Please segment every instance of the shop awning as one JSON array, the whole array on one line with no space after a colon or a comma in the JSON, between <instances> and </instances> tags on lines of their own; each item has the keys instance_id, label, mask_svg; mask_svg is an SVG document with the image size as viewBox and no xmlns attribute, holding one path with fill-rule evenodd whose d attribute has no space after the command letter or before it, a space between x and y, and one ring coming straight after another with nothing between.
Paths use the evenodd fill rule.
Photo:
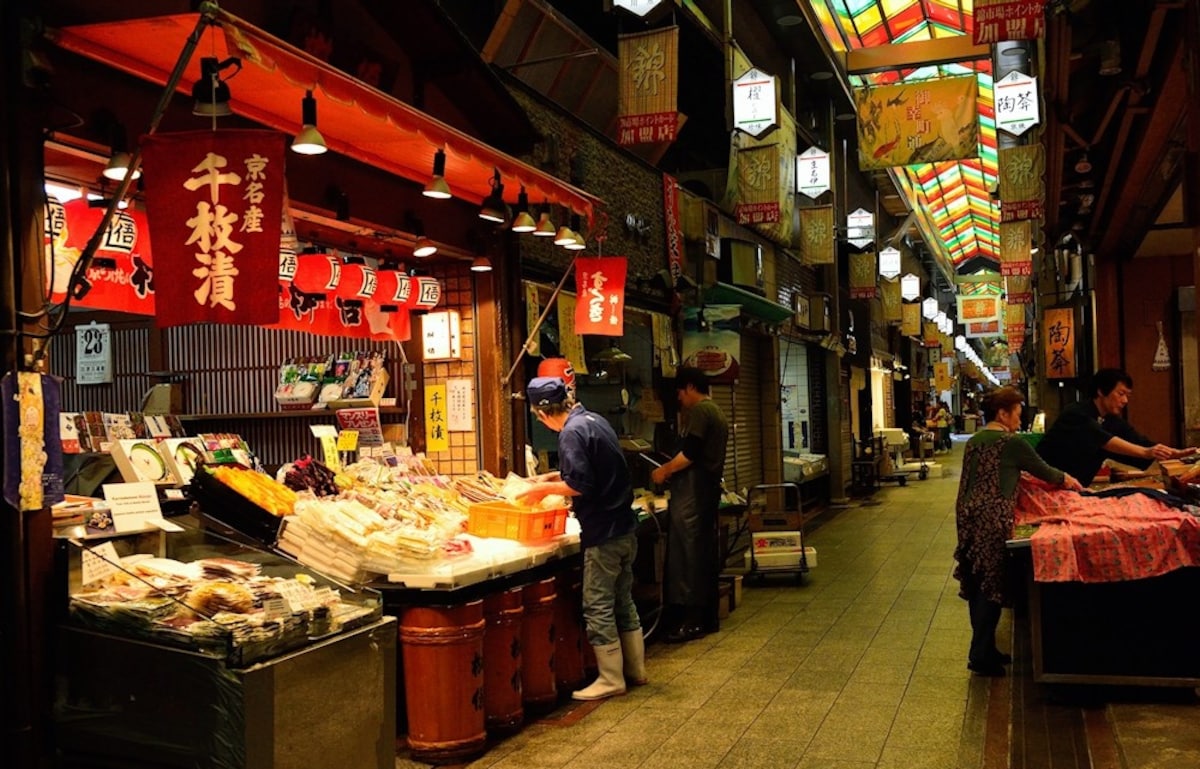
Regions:
<instances>
[{"instance_id":1,"label":"shop awning","mask_svg":"<svg viewBox=\"0 0 1200 769\"><path fill-rule=\"evenodd\" d=\"M490 192L494 168L500 172L508 201L513 202L523 184L532 203L551 202L590 218L600 199L488 145L355 78L224 11L217 11L214 24L207 26L179 84L178 92L189 96L200 73L200 56L222 59L235 55L242 60L242 71L229 81L232 111L258 123L292 135L300 130L301 101L308 89L313 91L318 104L318 126L330 150L423 185L431 176L434 151L444 147L447 156L445 178L455 197L479 204ZM49 38L63 48L148 81L165 86L201 14L182 14L66 27L52 31Z\"/></svg>"},{"instance_id":2,"label":"shop awning","mask_svg":"<svg viewBox=\"0 0 1200 769\"><path fill-rule=\"evenodd\" d=\"M773 324L778 324L793 317L794 313L792 309L747 290L731 284L718 282L704 290L704 301L708 304L734 304L741 305L743 314Z\"/></svg>"}]
</instances>

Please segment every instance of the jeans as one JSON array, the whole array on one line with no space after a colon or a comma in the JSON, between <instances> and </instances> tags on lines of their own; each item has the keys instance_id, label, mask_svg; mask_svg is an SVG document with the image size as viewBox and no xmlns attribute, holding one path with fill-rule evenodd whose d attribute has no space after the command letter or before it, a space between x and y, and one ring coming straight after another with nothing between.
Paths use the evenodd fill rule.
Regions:
<instances>
[{"instance_id":1,"label":"jeans","mask_svg":"<svg viewBox=\"0 0 1200 769\"><path fill-rule=\"evenodd\" d=\"M632 568L637 549L636 534L631 533L585 549L583 555L584 561L583 584L583 611L589 643L595 647L619 642L619 633L640 629L641 623L632 596L633 573Z\"/></svg>"},{"instance_id":2,"label":"jeans","mask_svg":"<svg viewBox=\"0 0 1200 769\"><path fill-rule=\"evenodd\" d=\"M1002 605L983 597L982 591L976 590L974 595L968 601L972 633L968 659L973 666L986 666L993 661L992 656L996 648L995 633L1001 615Z\"/></svg>"}]
</instances>

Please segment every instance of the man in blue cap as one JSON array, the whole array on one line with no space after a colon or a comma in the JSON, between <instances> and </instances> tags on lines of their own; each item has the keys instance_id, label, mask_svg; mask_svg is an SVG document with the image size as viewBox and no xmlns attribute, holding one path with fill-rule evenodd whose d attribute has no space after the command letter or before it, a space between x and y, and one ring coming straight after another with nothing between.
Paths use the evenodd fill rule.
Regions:
<instances>
[{"instance_id":1,"label":"man in blue cap","mask_svg":"<svg viewBox=\"0 0 1200 769\"><path fill-rule=\"evenodd\" d=\"M594 683L572 694L575 700L595 700L625 693L627 682L636 685L647 683L644 665L644 643L640 620L632 596L632 567L637 547L635 531L637 520L632 507L633 495L629 471L615 432L608 421L569 399L565 382L557 377L536 377L526 387L531 411L541 424L558 434L559 471L541 476L518 501L534 505L550 494L572 497L574 514L580 524L584 563L583 588L583 610L589 643L593 645L600 675Z\"/></svg>"}]
</instances>

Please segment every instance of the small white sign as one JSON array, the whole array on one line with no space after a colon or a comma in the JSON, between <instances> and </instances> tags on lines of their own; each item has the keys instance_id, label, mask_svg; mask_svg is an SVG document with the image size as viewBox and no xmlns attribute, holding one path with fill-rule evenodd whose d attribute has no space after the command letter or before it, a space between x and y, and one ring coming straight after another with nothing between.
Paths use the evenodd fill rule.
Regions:
<instances>
[{"instance_id":1,"label":"small white sign","mask_svg":"<svg viewBox=\"0 0 1200 769\"><path fill-rule=\"evenodd\" d=\"M928 320L933 320L937 315L939 311L938 307L938 303L935 298L929 297L922 301L922 313L924 318Z\"/></svg>"},{"instance_id":2,"label":"small white sign","mask_svg":"<svg viewBox=\"0 0 1200 769\"><path fill-rule=\"evenodd\" d=\"M813 199L830 190L830 182L831 174L829 153L813 146L797 157L796 168L797 191Z\"/></svg>"},{"instance_id":3,"label":"small white sign","mask_svg":"<svg viewBox=\"0 0 1200 769\"><path fill-rule=\"evenodd\" d=\"M465 378L453 378L447 380L447 429L452 432L474 432L474 412L473 385L472 380Z\"/></svg>"},{"instance_id":4,"label":"small white sign","mask_svg":"<svg viewBox=\"0 0 1200 769\"><path fill-rule=\"evenodd\" d=\"M622 8L638 16L644 16L661 4L664 0L613 0L613 6L617 8Z\"/></svg>"},{"instance_id":5,"label":"small white sign","mask_svg":"<svg viewBox=\"0 0 1200 769\"><path fill-rule=\"evenodd\" d=\"M917 299L920 295L920 277L914 274L908 273L901 278L901 295L903 300L910 301Z\"/></svg>"},{"instance_id":6,"label":"small white sign","mask_svg":"<svg viewBox=\"0 0 1200 769\"><path fill-rule=\"evenodd\" d=\"M732 83L733 94L734 128L755 137L759 137L777 124L777 91L776 78L756 68L752 68Z\"/></svg>"},{"instance_id":7,"label":"small white sign","mask_svg":"<svg viewBox=\"0 0 1200 769\"><path fill-rule=\"evenodd\" d=\"M888 247L880 251L878 259L878 268L880 276L890 279L894 279L900 274L901 266L901 252L897 249L893 247Z\"/></svg>"},{"instance_id":8,"label":"small white sign","mask_svg":"<svg viewBox=\"0 0 1200 769\"><path fill-rule=\"evenodd\" d=\"M102 489L117 533L125 533L143 531L149 527L157 526L162 516L155 485L149 482L103 484Z\"/></svg>"},{"instance_id":9,"label":"small white sign","mask_svg":"<svg viewBox=\"0 0 1200 769\"><path fill-rule=\"evenodd\" d=\"M422 319L422 340L425 360L454 360L461 359L461 346L460 317L456 309L426 313Z\"/></svg>"},{"instance_id":10,"label":"small white sign","mask_svg":"<svg viewBox=\"0 0 1200 769\"><path fill-rule=\"evenodd\" d=\"M107 541L90 549L85 547L82 551L81 580L83 586L106 580L118 573L120 558L111 541Z\"/></svg>"},{"instance_id":11,"label":"small white sign","mask_svg":"<svg viewBox=\"0 0 1200 769\"><path fill-rule=\"evenodd\" d=\"M276 591L287 604L292 613L305 611L308 607L312 591L304 586L297 582L289 580L277 583L273 586Z\"/></svg>"},{"instance_id":12,"label":"small white sign","mask_svg":"<svg viewBox=\"0 0 1200 769\"><path fill-rule=\"evenodd\" d=\"M265 618L269 620L274 619L280 619L289 616L291 612L288 602L283 597L276 597L263 600L263 607Z\"/></svg>"},{"instance_id":13,"label":"small white sign","mask_svg":"<svg viewBox=\"0 0 1200 769\"><path fill-rule=\"evenodd\" d=\"M1039 99L1036 79L1019 72L1013 71L994 84L994 101L995 119L997 128L1013 135L1020 135L1040 122Z\"/></svg>"},{"instance_id":14,"label":"small white sign","mask_svg":"<svg viewBox=\"0 0 1200 769\"><path fill-rule=\"evenodd\" d=\"M847 241L861 249L872 243L875 238L874 215L864 209L859 208L847 216Z\"/></svg>"},{"instance_id":15,"label":"small white sign","mask_svg":"<svg viewBox=\"0 0 1200 769\"><path fill-rule=\"evenodd\" d=\"M76 357L76 384L104 384L113 382L111 338L110 324L93 323L76 327L77 352Z\"/></svg>"}]
</instances>

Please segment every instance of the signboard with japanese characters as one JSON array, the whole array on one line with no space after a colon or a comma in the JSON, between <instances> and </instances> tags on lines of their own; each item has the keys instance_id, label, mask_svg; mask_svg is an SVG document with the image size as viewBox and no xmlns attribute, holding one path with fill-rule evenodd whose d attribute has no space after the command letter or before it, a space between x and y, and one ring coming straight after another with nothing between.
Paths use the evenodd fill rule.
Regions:
<instances>
[{"instance_id":1,"label":"signboard with japanese characters","mask_svg":"<svg viewBox=\"0 0 1200 769\"><path fill-rule=\"evenodd\" d=\"M775 77L753 67L732 82L732 92L734 119L734 128L755 137L759 137L778 124L777 86Z\"/></svg>"},{"instance_id":2,"label":"signboard with japanese characters","mask_svg":"<svg viewBox=\"0 0 1200 769\"><path fill-rule=\"evenodd\" d=\"M155 278L157 326L163 327L200 322L265 325L279 322L278 279L283 197L285 136L277 132L256 130L200 131L150 135L143 139L147 209L153 237L159 256Z\"/></svg>"},{"instance_id":3,"label":"signboard with japanese characters","mask_svg":"<svg viewBox=\"0 0 1200 769\"><path fill-rule=\"evenodd\" d=\"M575 310L575 333L614 336L623 336L625 289L627 262L626 257L613 256L609 257L581 257L576 260L577 296Z\"/></svg>"},{"instance_id":4,"label":"signboard with japanese characters","mask_svg":"<svg viewBox=\"0 0 1200 769\"><path fill-rule=\"evenodd\" d=\"M473 380L466 378L453 378L446 381L447 393L448 431L453 432L474 432L475 426L474 413Z\"/></svg>"},{"instance_id":5,"label":"signboard with japanese characters","mask_svg":"<svg viewBox=\"0 0 1200 769\"><path fill-rule=\"evenodd\" d=\"M669 273L673 282L678 280L682 275L684 262L684 241L683 226L680 208L680 193L678 184L673 176L663 173L664 226Z\"/></svg>"},{"instance_id":6,"label":"signboard with japanese characters","mask_svg":"<svg viewBox=\"0 0 1200 769\"><path fill-rule=\"evenodd\" d=\"M1006 299L1008 304L1033 304L1032 284L1032 280L1030 276L1010 275L1004 278Z\"/></svg>"},{"instance_id":7,"label":"signboard with japanese characters","mask_svg":"<svg viewBox=\"0 0 1200 769\"><path fill-rule=\"evenodd\" d=\"M1045 149L1040 143L998 149L998 160L999 180L1001 199L1001 222L1008 222L1029 219L1037 219L1042 216L1044 189L1042 181L1045 171Z\"/></svg>"},{"instance_id":8,"label":"signboard with japanese characters","mask_svg":"<svg viewBox=\"0 0 1200 769\"><path fill-rule=\"evenodd\" d=\"M855 89L855 96L859 143L859 170L881 170L893 167L940 161L974 158L978 156L978 88L976 76L967 76Z\"/></svg>"},{"instance_id":9,"label":"signboard with japanese characters","mask_svg":"<svg viewBox=\"0 0 1200 769\"><path fill-rule=\"evenodd\" d=\"M832 206L799 208L800 222L800 231L799 252L802 264L810 265L835 264L836 243L834 211Z\"/></svg>"},{"instance_id":10,"label":"signboard with japanese characters","mask_svg":"<svg viewBox=\"0 0 1200 769\"><path fill-rule=\"evenodd\" d=\"M115 212L87 269L73 288L73 307L118 311L151 316L155 313L155 278L147 215L139 210L129 208ZM92 207L90 201L81 198L62 204L52 201L48 207L45 225L46 269L45 274L51 300L59 304L65 300L73 271L91 236L100 225L106 209Z\"/></svg>"},{"instance_id":11,"label":"signboard with japanese characters","mask_svg":"<svg viewBox=\"0 0 1200 769\"><path fill-rule=\"evenodd\" d=\"M113 379L112 355L110 325L94 322L76 327L76 383L81 385L111 383Z\"/></svg>"},{"instance_id":12,"label":"signboard with japanese characters","mask_svg":"<svg viewBox=\"0 0 1200 769\"><path fill-rule=\"evenodd\" d=\"M999 295L964 296L959 294L956 298L957 304L957 317L961 323L981 322L999 319L1000 315L1001 301Z\"/></svg>"},{"instance_id":13,"label":"signboard with japanese characters","mask_svg":"<svg viewBox=\"0 0 1200 769\"><path fill-rule=\"evenodd\" d=\"M849 271L849 287L851 299L874 299L877 294L876 256L873 252L850 254Z\"/></svg>"},{"instance_id":14,"label":"signboard with japanese characters","mask_svg":"<svg viewBox=\"0 0 1200 769\"><path fill-rule=\"evenodd\" d=\"M678 27L672 27L618 36L618 59L620 70L618 85L618 141L622 146L675 141L679 121L677 105L678 61Z\"/></svg>"},{"instance_id":15,"label":"signboard with japanese characters","mask_svg":"<svg viewBox=\"0 0 1200 769\"><path fill-rule=\"evenodd\" d=\"M862 208L858 208L847 216L847 241L858 248L865 248L875 240L874 215Z\"/></svg>"},{"instance_id":16,"label":"signboard with japanese characters","mask_svg":"<svg viewBox=\"0 0 1200 769\"><path fill-rule=\"evenodd\" d=\"M908 337L916 337L922 333L922 328L921 307L920 303L904 303L902 308L901 335Z\"/></svg>"},{"instance_id":17,"label":"signboard with japanese characters","mask_svg":"<svg viewBox=\"0 0 1200 769\"><path fill-rule=\"evenodd\" d=\"M973 45L992 44L1003 41L1013 40L1034 39L1043 36L1045 27L1045 0L975 0L973 9L974 21Z\"/></svg>"},{"instance_id":18,"label":"signboard with japanese characters","mask_svg":"<svg viewBox=\"0 0 1200 769\"><path fill-rule=\"evenodd\" d=\"M1045 370L1047 379L1067 379L1076 377L1074 310L1071 307L1045 309L1043 319L1043 349L1045 353Z\"/></svg>"},{"instance_id":19,"label":"signboard with japanese characters","mask_svg":"<svg viewBox=\"0 0 1200 769\"><path fill-rule=\"evenodd\" d=\"M914 274L908 273L901 278L901 296L903 300L908 301L916 300L920 295L920 277Z\"/></svg>"},{"instance_id":20,"label":"signboard with japanese characters","mask_svg":"<svg viewBox=\"0 0 1200 769\"><path fill-rule=\"evenodd\" d=\"M612 0L614 8L621 8L641 17L646 15L664 2L664 0Z\"/></svg>"},{"instance_id":21,"label":"signboard with japanese characters","mask_svg":"<svg viewBox=\"0 0 1200 769\"><path fill-rule=\"evenodd\" d=\"M901 252L897 249L893 247L887 247L879 252L879 273L882 277L893 279L899 276L901 268Z\"/></svg>"},{"instance_id":22,"label":"signboard with japanese characters","mask_svg":"<svg viewBox=\"0 0 1200 769\"><path fill-rule=\"evenodd\" d=\"M902 317L900 287L899 281L884 279L879 286L879 295L881 303L883 321L890 324L902 322Z\"/></svg>"},{"instance_id":23,"label":"signboard with japanese characters","mask_svg":"<svg viewBox=\"0 0 1200 769\"><path fill-rule=\"evenodd\" d=\"M816 147L811 147L796 157L796 187L797 191L813 199L830 190L831 169L829 153Z\"/></svg>"},{"instance_id":24,"label":"signboard with japanese characters","mask_svg":"<svg viewBox=\"0 0 1200 769\"><path fill-rule=\"evenodd\" d=\"M461 340L460 317L457 310L445 310L434 312L429 312L422 316L422 348L424 361L461 359Z\"/></svg>"},{"instance_id":25,"label":"signboard with japanese characters","mask_svg":"<svg viewBox=\"0 0 1200 769\"><path fill-rule=\"evenodd\" d=\"M1015 70L994 83L994 111L997 128L1013 135L1020 135L1040 122L1039 99L1036 79Z\"/></svg>"},{"instance_id":26,"label":"signboard with japanese characters","mask_svg":"<svg viewBox=\"0 0 1200 769\"><path fill-rule=\"evenodd\" d=\"M447 402L447 386L443 384L429 384L424 387L424 408L426 440L426 452L431 453L449 450L449 432Z\"/></svg>"},{"instance_id":27,"label":"signboard with japanese characters","mask_svg":"<svg viewBox=\"0 0 1200 769\"><path fill-rule=\"evenodd\" d=\"M988 338L998 336L1001 332L1000 321L997 319L988 321L966 323L964 327L964 336L967 338Z\"/></svg>"},{"instance_id":28,"label":"signboard with japanese characters","mask_svg":"<svg viewBox=\"0 0 1200 769\"><path fill-rule=\"evenodd\" d=\"M778 180L779 150L777 145L744 147L737 154L737 201L734 207L735 219L741 225L753 225L779 222L781 211Z\"/></svg>"},{"instance_id":29,"label":"signboard with japanese characters","mask_svg":"<svg viewBox=\"0 0 1200 769\"><path fill-rule=\"evenodd\" d=\"M1003 223L999 225L1001 272L1002 276L1032 276L1033 268L1031 249L1031 231L1030 220Z\"/></svg>"}]
</instances>

